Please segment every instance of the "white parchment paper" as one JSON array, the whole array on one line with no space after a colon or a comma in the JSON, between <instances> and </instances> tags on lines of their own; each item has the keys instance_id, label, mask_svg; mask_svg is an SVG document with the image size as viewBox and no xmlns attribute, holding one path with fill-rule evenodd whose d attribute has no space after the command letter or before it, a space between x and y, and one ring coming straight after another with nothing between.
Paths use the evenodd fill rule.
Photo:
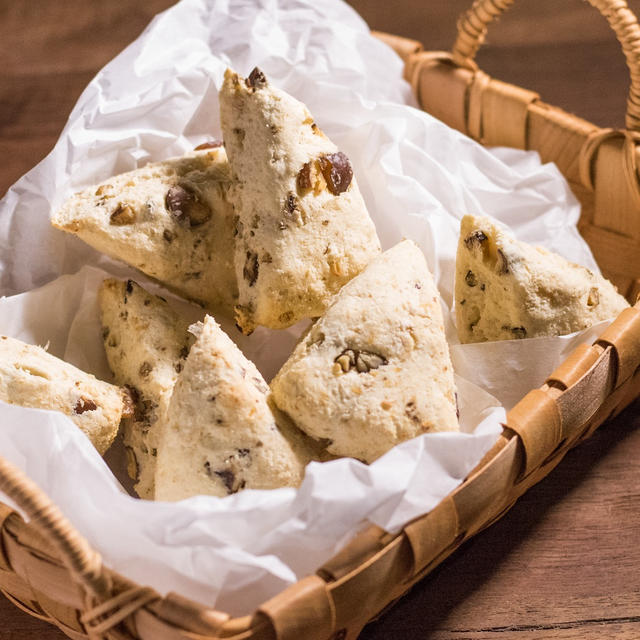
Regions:
<instances>
[{"instance_id":1,"label":"white parchment paper","mask_svg":"<svg viewBox=\"0 0 640 640\"><path fill-rule=\"evenodd\" d=\"M102 378L110 379L101 342L95 291L105 276L133 277L146 287L148 279L49 226L49 213L74 191L150 161L177 155L220 133L217 92L227 65L245 74L258 64L272 81L305 102L322 128L350 158L385 249L407 236L422 247L442 293L460 404L462 433L429 434L398 446L369 467L349 458L310 466L299 490L247 491L222 499L200 496L176 504L148 503L127 496L103 460L69 419L60 414L0 404L0 451L39 484L114 569L163 593L173 590L236 615L246 614L264 600L316 569L369 521L393 531L433 507L460 483L495 441L507 408L543 379L577 343L593 339L602 325L583 335L482 345L458 345L451 315L454 258L460 218L467 212L492 215L510 225L521 239L540 244L596 270L594 260L575 228L579 207L554 165L541 165L535 154L504 150L488 151L417 109L402 75L402 63L390 49L371 37L364 22L340 0L184 0L155 19L144 33L94 78L80 98L52 153L11 188L0 204L0 310L0 331L31 343L48 344L50 352ZM229 319L217 318L269 380L292 349L300 327L281 332L260 329L247 339L238 334ZM203 312L167 296L196 320Z\"/></svg>"}]
</instances>

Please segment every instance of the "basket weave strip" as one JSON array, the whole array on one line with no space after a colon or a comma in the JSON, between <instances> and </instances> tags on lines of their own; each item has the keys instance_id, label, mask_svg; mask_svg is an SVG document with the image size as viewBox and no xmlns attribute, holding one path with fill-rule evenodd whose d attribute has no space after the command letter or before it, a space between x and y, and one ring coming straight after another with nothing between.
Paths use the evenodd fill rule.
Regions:
<instances>
[{"instance_id":1,"label":"basket weave strip","mask_svg":"<svg viewBox=\"0 0 640 640\"><path fill-rule=\"evenodd\" d=\"M110 591L104 574L100 557L81 536L77 535L74 528L51 501L40 491L36 485L0 457L0 489L23 509L33 523L36 530L45 532L49 539L59 552L59 557L63 558L75 582L82 584L90 595L101 598Z\"/></svg>"}]
</instances>

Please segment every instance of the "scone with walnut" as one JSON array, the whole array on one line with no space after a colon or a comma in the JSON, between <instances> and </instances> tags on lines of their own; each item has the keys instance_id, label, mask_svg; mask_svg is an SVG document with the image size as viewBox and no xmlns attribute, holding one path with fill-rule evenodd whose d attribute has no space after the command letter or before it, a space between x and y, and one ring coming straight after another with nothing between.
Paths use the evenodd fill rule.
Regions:
<instances>
[{"instance_id":1,"label":"scone with walnut","mask_svg":"<svg viewBox=\"0 0 640 640\"><path fill-rule=\"evenodd\" d=\"M301 483L310 454L299 440L288 440L279 430L269 402L269 388L253 363L246 359L237 347L209 315L191 329L198 335L175 385L159 446L155 482L155 499L173 501L201 494L217 496L226 496L245 488L266 489L288 486L295 487Z\"/></svg>"},{"instance_id":2,"label":"scone with walnut","mask_svg":"<svg viewBox=\"0 0 640 640\"><path fill-rule=\"evenodd\" d=\"M461 221L456 263L455 290L457 331L461 342L466 343L561 335L585 329L601 320L613 318L629 305L608 280L584 267L568 261L559 255L517 240L507 228L494 219L467 215Z\"/></svg>"},{"instance_id":3,"label":"scone with walnut","mask_svg":"<svg viewBox=\"0 0 640 640\"><path fill-rule=\"evenodd\" d=\"M136 481L135 490L141 498L153 499L155 471L162 420L165 416L175 382L187 356L192 336L188 332L189 323L170 307L163 298L151 294L134 282L108 279L103 282L99 292L104 344L108 362L117 383L128 387L134 402L134 415L123 421L123 438L127 451L129 476Z\"/></svg>"},{"instance_id":4,"label":"scone with walnut","mask_svg":"<svg viewBox=\"0 0 640 640\"><path fill-rule=\"evenodd\" d=\"M193 152L181 157L148 164L142 168L116 176L101 185L88 188L72 196L51 219L55 227L74 234L96 249L127 263L161 282L177 293L210 308L224 307L230 313L238 297L233 262L233 214L227 196L230 179L226 155L222 146Z\"/></svg>"},{"instance_id":5,"label":"scone with walnut","mask_svg":"<svg viewBox=\"0 0 640 640\"><path fill-rule=\"evenodd\" d=\"M227 69L220 93L221 124L234 182L229 194L237 217L235 264L239 293L236 321L244 333L250 333L257 324L273 328L288 327L301 319L321 315L332 297L342 286L361 271L380 251L379 241L354 177L349 159L323 134L304 104L268 83L263 73L256 67L246 80Z\"/></svg>"},{"instance_id":6,"label":"scone with walnut","mask_svg":"<svg viewBox=\"0 0 640 640\"><path fill-rule=\"evenodd\" d=\"M114 440L122 417L130 415L132 411L130 397L125 390L96 378L46 352L43 348L25 343L3 335L0 339L0 400L19 406L59 411L69 416L91 441L100 454L104 453Z\"/></svg>"},{"instance_id":7,"label":"scone with walnut","mask_svg":"<svg viewBox=\"0 0 640 640\"><path fill-rule=\"evenodd\" d=\"M438 292L421 251L413 242L405 240L381 255L337 294L324 315L318 319L273 380L271 386L277 406L291 417L299 428L315 438L327 439L329 452L371 462L395 445L426 432L458 429L453 371L445 338Z\"/></svg>"}]
</instances>

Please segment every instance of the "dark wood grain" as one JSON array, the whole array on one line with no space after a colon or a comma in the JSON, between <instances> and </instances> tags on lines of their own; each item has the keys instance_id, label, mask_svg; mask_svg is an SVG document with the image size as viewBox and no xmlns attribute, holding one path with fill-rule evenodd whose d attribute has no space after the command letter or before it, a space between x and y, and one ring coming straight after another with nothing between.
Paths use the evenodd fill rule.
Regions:
<instances>
[{"instance_id":1,"label":"dark wood grain","mask_svg":"<svg viewBox=\"0 0 640 640\"><path fill-rule=\"evenodd\" d=\"M481 640L515 638L519 640L592 640L603 638L640 639L640 409L638 403L570 454L549 477L528 492L502 520L472 540L362 633L363 640ZM155 14L173 4L168 0L147 0L142 4L118 0L35 0L31 2L0 1L0 59L2 63L0 97L0 194L43 157L52 147L78 96L96 71L137 36ZM605 126L622 126L629 78L618 43L604 21L590 6L577 0L523 0L490 29L488 41L477 56L480 67L496 77L540 92L543 99ZM440 2L357 0L352 2L373 28L420 39L428 49L448 49L454 40L456 16L470 5L471 0ZM0 640L52 640L66 637L56 629L19 611L8 601L0 597ZM628 3L638 13L640 0Z\"/></svg>"}]
</instances>

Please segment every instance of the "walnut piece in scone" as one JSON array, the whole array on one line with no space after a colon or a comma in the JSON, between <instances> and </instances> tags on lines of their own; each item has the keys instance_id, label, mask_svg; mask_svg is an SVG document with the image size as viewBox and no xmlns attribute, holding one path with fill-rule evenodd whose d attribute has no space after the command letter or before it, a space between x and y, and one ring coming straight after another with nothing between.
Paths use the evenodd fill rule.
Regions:
<instances>
[{"instance_id":1,"label":"walnut piece in scone","mask_svg":"<svg viewBox=\"0 0 640 640\"><path fill-rule=\"evenodd\" d=\"M159 445L155 481L155 496L157 500L173 501L201 494L223 497L245 488L264 489L299 485L304 477L304 470L313 453L301 438L286 438L279 429L270 405L269 388L253 363L246 359L237 347L209 315L191 329L198 335L175 385Z\"/></svg>"},{"instance_id":2,"label":"walnut piece in scone","mask_svg":"<svg viewBox=\"0 0 640 640\"><path fill-rule=\"evenodd\" d=\"M324 315L317 320L271 383L274 399L278 407L289 415L300 429L315 438L329 439L328 451L337 455L348 456L371 462L398 443L426 432L458 429L453 371L446 342L438 293L421 251L413 242L405 240L378 257L336 295Z\"/></svg>"},{"instance_id":3,"label":"walnut piece in scone","mask_svg":"<svg viewBox=\"0 0 640 640\"><path fill-rule=\"evenodd\" d=\"M170 307L163 298L151 294L132 280L124 281L108 279L102 283L98 296L101 311L102 335L108 362L117 383L128 387L134 403L134 415L123 421L123 440L127 449L128 473L135 482L135 490L141 498L154 499L154 480L161 425L166 413L176 379L184 364L193 337L188 332L189 323Z\"/></svg>"},{"instance_id":4,"label":"walnut piece in scone","mask_svg":"<svg viewBox=\"0 0 640 640\"><path fill-rule=\"evenodd\" d=\"M236 215L235 266L239 293L236 320L243 333L250 333L257 324L273 328L288 327L303 318L321 316L332 297L342 286L361 271L380 251L379 241L354 177L349 159L323 134L304 104L271 85L259 69L255 69L245 80L228 69L220 93L221 120L225 144L234 181L229 193Z\"/></svg>"},{"instance_id":5,"label":"walnut piece in scone","mask_svg":"<svg viewBox=\"0 0 640 640\"><path fill-rule=\"evenodd\" d=\"M42 348L2 335L0 339L0 400L19 406L60 411L70 417L91 441L100 454L104 453L112 443L118 431L121 418L131 414L132 410L130 397L126 390L97 379L93 375L86 373L48 353Z\"/></svg>"},{"instance_id":6,"label":"walnut piece in scone","mask_svg":"<svg viewBox=\"0 0 640 640\"><path fill-rule=\"evenodd\" d=\"M225 150L221 146L192 152L180 157L148 164L142 168L116 176L101 185L88 188L72 196L52 218L53 226L76 235L94 248L131 265L183 296L210 308L225 308L230 314L237 299L237 290L233 261L233 213L227 197L230 179Z\"/></svg>"},{"instance_id":7,"label":"walnut piece in scone","mask_svg":"<svg viewBox=\"0 0 640 640\"><path fill-rule=\"evenodd\" d=\"M599 321L614 317L629 305L608 280L584 267L568 261L559 255L517 240L507 228L492 218L466 215L461 222L456 262L455 289L456 323L460 342L467 343L561 335L585 329Z\"/></svg>"}]
</instances>

